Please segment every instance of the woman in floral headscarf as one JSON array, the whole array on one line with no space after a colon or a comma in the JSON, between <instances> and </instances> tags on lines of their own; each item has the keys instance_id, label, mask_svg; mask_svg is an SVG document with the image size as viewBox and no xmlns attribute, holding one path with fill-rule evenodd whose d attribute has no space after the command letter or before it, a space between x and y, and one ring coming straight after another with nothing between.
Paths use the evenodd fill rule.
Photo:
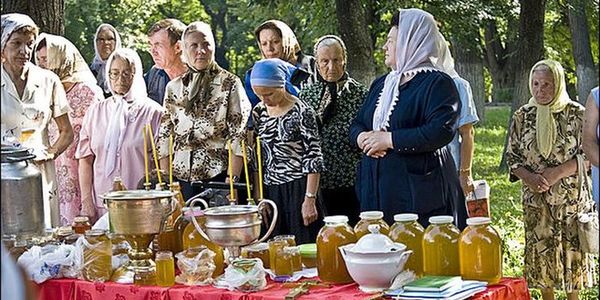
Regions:
<instances>
[{"instance_id":1,"label":"woman in floral headscarf","mask_svg":"<svg viewBox=\"0 0 600 300\"><path fill-rule=\"evenodd\" d=\"M90 106L94 103L104 99L101 89L96 84L96 80L77 48L69 41L63 37L47 34L41 34L36 49L36 64L55 73L59 78L66 92L66 96L70 107L69 116L74 134L74 140L64 154L55 159L55 163L57 179L61 221L63 225L71 224L73 220L81 211L81 194L78 175L78 160L74 157L79 139L79 133L84 116ZM58 136L58 129L52 122L49 127L49 140L54 141Z\"/></svg>"},{"instance_id":2,"label":"woman in floral headscarf","mask_svg":"<svg viewBox=\"0 0 600 300\"><path fill-rule=\"evenodd\" d=\"M105 77L105 68L108 57L117 49L121 48L121 39L117 30L110 24L102 23L104 24L99 25L94 36L94 46L95 54L90 69L96 77L98 85L103 89L105 98L112 96L112 95L108 86L108 78Z\"/></svg>"},{"instance_id":3,"label":"woman in floral headscarf","mask_svg":"<svg viewBox=\"0 0 600 300\"><path fill-rule=\"evenodd\" d=\"M363 105L350 127L350 142L362 150L363 154L357 173L356 189L362 210L384 210L386 222L392 223L394 214L409 212L417 213L421 224L427 227L429 217L439 215L452 215L459 228L465 227L466 211L455 165L446 146L453 138L460 109L460 100L452 78L434 65L440 55L438 39L439 32L433 16L419 9L401 9L392 19L391 28L384 48L386 65L394 69L390 73L374 81Z\"/></svg>"},{"instance_id":4,"label":"woman in floral headscarf","mask_svg":"<svg viewBox=\"0 0 600 300\"><path fill-rule=\"evenodd\" d=\"M590 199L589 181L586 164L583 157L582 136L584 109L580 104L571 100L566 91L564 70L558 62L551 60L543 60L534 65L530 73L529 86L532 96L527 104L518 109L515 113L510 131L509 146L507 150L507 161L510 167L512 182L519 179L523 182L522 195L525 225L525 275L529 286L533 288L541 288L543 299L554 299L553 289L566 290L569 299L577 299L578 290L591 283L592 267L589 257L580 250L577 230L577 213L591 211L593 203Z\"/></svg>"}]
</instances>

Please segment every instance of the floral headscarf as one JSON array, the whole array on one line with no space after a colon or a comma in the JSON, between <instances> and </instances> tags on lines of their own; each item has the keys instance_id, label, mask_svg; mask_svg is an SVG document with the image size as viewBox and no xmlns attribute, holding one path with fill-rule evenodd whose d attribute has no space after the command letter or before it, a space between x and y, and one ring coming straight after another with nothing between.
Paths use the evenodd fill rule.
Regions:
<instances>
[{"instance_id":1,"label":"floral headscarf","mask_svg":"<svg viewBox=\"0 0 600 300\"><path fill-rule=\"evenodd\" d=\"M260 50L261 48L260 37L260 32L267 29L274 27L278 30L281 36L283 51L281 59L287 62L291 63L291 61L301 49L300 45L294 33L290 27L285 23L281 21L277 20L268 20L260 25L255 32L255 36ZM265 58L264 54L261 49L261 55Z\"/></svg>"},{"instance_id":2,"label":"floral headscarf","mask_svg":"<svg viewBox=\"0 0 600 300\"><path fill-rule=\"evenodd\" d=\"M40 36L38 40L38 44L44 40L46 41L47 57L47 68L58 76L63 83L67 82L72 83L84 82L92 84L92 86L96 86L96 79L82 56L76 47L68 40L61 36L43 33ZM37 57L36 55L35 60L37 65Z\"/></svg>"}]
</instances>

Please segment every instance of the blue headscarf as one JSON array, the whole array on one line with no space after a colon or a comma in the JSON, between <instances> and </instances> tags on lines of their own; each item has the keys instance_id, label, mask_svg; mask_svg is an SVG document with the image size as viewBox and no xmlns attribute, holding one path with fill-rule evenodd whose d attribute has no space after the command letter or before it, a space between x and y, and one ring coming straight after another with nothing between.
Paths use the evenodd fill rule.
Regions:
<instances>
[{"instance_id":1,"label":"blue headscarf","mask_svg":"<svg viewBox=\"0 0 600 300\"><path fill-rule=\"evenodd\" d=\"M296 67L278 58L273 58L271 59L264 59L256 62L251 72L250 81L252 86L272 87L279 88L284 87L287 92L292 95L298 96L299 90L291 82L291 78L293 74L297 69Z\"/></svg>"}]
</instances>

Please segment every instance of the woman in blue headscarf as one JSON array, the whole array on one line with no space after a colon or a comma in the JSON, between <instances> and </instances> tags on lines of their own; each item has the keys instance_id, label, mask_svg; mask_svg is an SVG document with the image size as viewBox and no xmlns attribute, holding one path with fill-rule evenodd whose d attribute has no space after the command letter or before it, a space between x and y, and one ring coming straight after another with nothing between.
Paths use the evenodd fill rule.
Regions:
<instances>
[{"instance_id":1,"label":"woman in blue headscarf","mask_svg":"<svg viewBox=\"0 0 600 300\"><path fill-rule=\"evenodd\" d=\"M261 101L253 108L252 117L256 132L260 139L265 189L266 193L265 198L271 199L277 204L280 214L274 234L294 234L298 244L314 242L322 223L317 221L324 216L322 201L319 195L319 179L324 165L315 113L311 107L297 98L298 90L291 84L290 79L296 68L290 64L279 59L264 59L254 65L250 81L254 91Z\"/></svg>"}]
</instances>

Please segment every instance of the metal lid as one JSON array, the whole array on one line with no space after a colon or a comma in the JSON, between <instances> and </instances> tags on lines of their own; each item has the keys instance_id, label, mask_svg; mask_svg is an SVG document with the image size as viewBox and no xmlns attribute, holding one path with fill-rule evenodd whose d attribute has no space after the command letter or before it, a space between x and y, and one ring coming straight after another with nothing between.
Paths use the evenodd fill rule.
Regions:
<instances>
[{"instance_id":1,"label":"metal lid","mask_svg":"<svg viewBox=\"0 0 600 300\"><path fill-rule=\"evenodd\" d=\"M365 212L361 212L359 216L362 219L371 220L375 220L382 219L384 215L385 214L381 211L363 211Z\"/></svg>"},{"instance_id":2,"label":"metal lid","mask_svg":"<svg viewBox=\"0 0 600 300\"><path fill-rule=\"evenodd\" d=\"M78 216L74 218L74 222L77 223L82 223L89 222L89 217L87 216Z\"/></svg>"},{"instance_id":3,"label":"metal lid","mask_svg":"<svg viewBox=\"0 0 600 300\"><path fill-rule=\"evenodd\" d=\"M398 214L394 215L394 221L401 222L417 221L418 219L418 215L416 214L409 213L406 213L402 214Z\"/></svg>"},{"instance_id":4,"label":"metal lid","mask_svg":"<svg viewBox=\"0 0 600 300\"><path fill-rule=\"evenodd\" d=\"M3 163L11 163L23 161L35 158L35 155L31 153L31 149L22 147L8 146L3 145L0 149L1 154L0 155L0 161Z\"/></svg>"}]
</instances>

